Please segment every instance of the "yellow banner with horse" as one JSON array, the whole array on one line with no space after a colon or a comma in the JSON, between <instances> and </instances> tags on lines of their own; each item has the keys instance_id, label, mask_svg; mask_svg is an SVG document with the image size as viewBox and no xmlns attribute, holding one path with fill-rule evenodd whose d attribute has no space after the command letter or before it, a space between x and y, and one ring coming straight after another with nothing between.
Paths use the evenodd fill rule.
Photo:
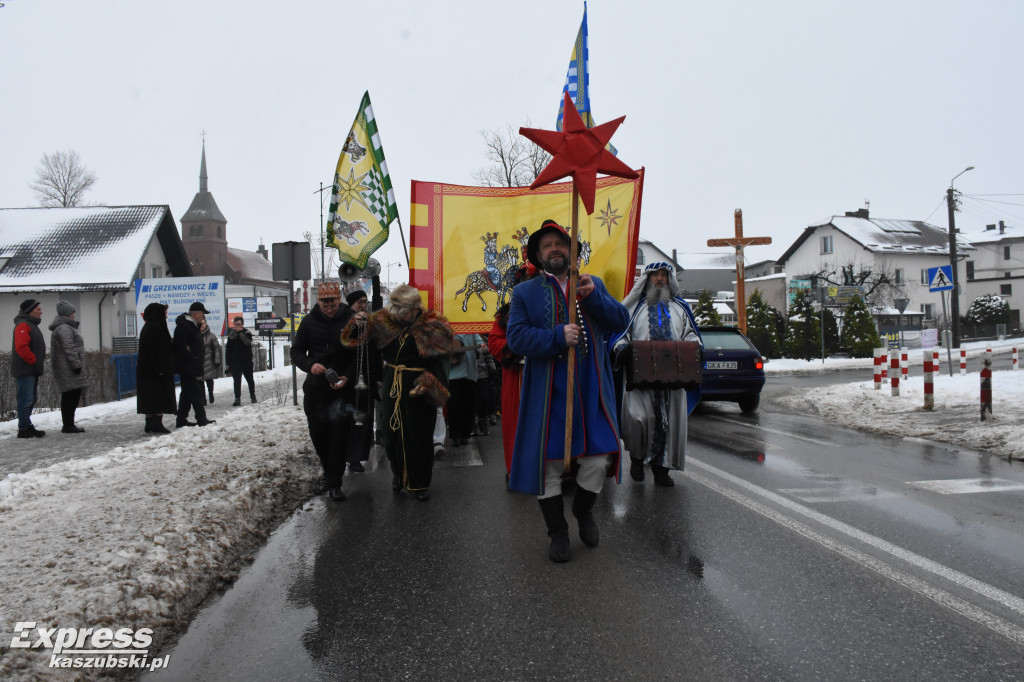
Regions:
<instances>
[{"instance_id":1,"label":"yellow banner with horse","mask_svg":"<svg viewBox=\"0 0 1024 682\"><path fill-rule=\"evenodd\" d=\"M410 283L424 292L426 306L444 314L459 333L485 333L490 330L496 310L510 299L514 272L525 262L526 244L530 234L549 218L569 227L571 210L571 183L552 184L533 190L523 187L474 187L413 181L410 236ZM593 215L579 211L580 271L599 276L613 296L622 299L634 283L644 171L639 169L639 179L599 178Z\"/></svg>"}]
</instances>

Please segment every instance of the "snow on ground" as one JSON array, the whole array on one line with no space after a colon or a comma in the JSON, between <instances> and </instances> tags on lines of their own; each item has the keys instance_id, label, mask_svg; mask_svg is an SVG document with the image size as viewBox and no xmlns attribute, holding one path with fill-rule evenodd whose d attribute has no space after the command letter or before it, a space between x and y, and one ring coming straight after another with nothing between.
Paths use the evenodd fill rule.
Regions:
<instances>
[{"instance_id":1,"label":"snow on ground","mask_svg":"<svg viewBox=\"0 0 1024 682\"><path fill-rule=\"evenodd\" d=\"M300 407L291 405L290 368L281 367L260 377L279 380L277 398L236 409L232 417L209 427L176 430L173 434L133 442L95 456L69 460L0 479L0 678L7 680L94 679L97 671L64 671L48 668L50 650L10 648L16 622L35 621L39 627L153 628L155 649L186 627L198 604L210 593L232 582L240 569L279 523L306 499L319 470ZM871 359L813 361L773 360L765 367L769 374L864 368L864 381L772 397L782 404L863 430L945 441L1006 456L1024 457L1024 430L1015 407L1024 388L1024 371L993 371L994 420L979 421L979 374L949 377L943 357L943 373L936 378L935 410L924 412L922 379L905 381L899 397L891 397L889 385L873 390ZM134 413L134 400L80 408L79 415L96 423ZM41 428L59 426L59 412L33 416ZM0 424L6 448L17 424ZM995 345L1004 351L999 364L1008 366L1005 351L1016 339ZM987 344L973 344L971 356L981 354ZM922 351L913 351L910 360L920 365Z\"/></svg>"},{"instance_id":2,"label":"snow on ground","mask_svg":"<svg viewBox=\"0 0 1024 682\"><path fill-rule=\"evenodd\" d=\"M1024 417L1020 409L1020 400L1024 390L1024 371L1010 369L1010 348L1024 348L1024 339L999 341L964 344L969 358L982 357L987 349L993 349L992 378L992 418L981 422L980 379L976 361L974 371L964 376L959 375L959 358L953 354L954 369L951 377L945 351L940 349L941 371L935 375L933 410L925 411L923 378L918 376L900 381L900 396L893 398L890 383L883 384L880 390L874 390L872 359L826 359L824 365L821 361L771 360L765 367L770 377L772 373L795 373L860 368L864 369L864 381L811 389L775 397L772 402L800 412L818 414L826 419L853 428L898 437L912 437L947 443L1004 457L1024 460ZM911 365L922 365L924 355L920 349L907 353Z\"/></svg>"},{"instance_id":3,"label":"snow on ground","mask_svg":"<svg viewBox=\"0 0 1024 682\"><path fill-rule=\"evenodd\" d=\"M65 671L47 668L50 650L10 648L16 622L35 621L38 627L153 628L156 648L172 634L185 628L202 598L233 581L238 571L279 523L308 498L311 484L320 474L301 409L291 405L290 390L286 400L269 401L236 409L232 418L204 428L178 429L171 434L138 441L91 458L66 461L0 480L0 680L95 679L96 671ZM105 412L134 411L134 400L84 409Z\"/></svg>"}]
</instances>

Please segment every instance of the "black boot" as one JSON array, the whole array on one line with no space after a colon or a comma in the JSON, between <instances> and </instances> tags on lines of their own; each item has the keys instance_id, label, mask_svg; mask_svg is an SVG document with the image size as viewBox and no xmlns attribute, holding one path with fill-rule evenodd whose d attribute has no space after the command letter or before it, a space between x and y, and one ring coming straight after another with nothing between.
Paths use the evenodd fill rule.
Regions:
<instances>
[{"instance_id":1,"label":"black boot","mask_svg":"<svg viewBox=\"0 0 1024 682\"><path fill-rule=\"evenodd\" d=\"M642 459L631 458L630 473L631 478L635 481L642 482L645 477L644 465Z\"/></svg>"},{"instance_id":2,"label":"black boot","mask_svg":"<svg viewBox=\"0 0 1024 682\"><path fill-rule=\"evenodd\" d=\"M150 433L163 434L168 434L172 432L162 423L162 416L157 416L153 418L153 423L150 429Z\"/></svg>"},{"instance_id":3,"label":"black boot","mask_svg":"<svg viewBox=\"0 0 1024 682\"><path fill-rule=\"evenodd\" d=\"M579 536L587 547L596 547L599 543L599 531L592 514L592 509L597 498L597 494L586 490L577 485L572 506L572 512L579 524Z\"/></svg>"},{"instance_id":4,"label":"black boot","mask_svg":"<svg viewBox=\"0 0 1024 682\"><path fill-rule=\"evenodd\" d=\"M548 530L548 535L550 539L549 558L555 562L566 562L570 560L568 529L568 524L564 516L562 495L538 499Z\"/></svg>"},{"instance_id":5,"label":"black boot","mask_svg":"<svg viewBox=\"0 0 1024 682\"><path fill-rule=\"evenodd\" d=\"M148 416L145 419L145 433L152 433L152 429L154 417Z\"/></svg>"},{"instance_id":6,"label":"black boot","mask_svg":"<svg viewBox=\"0 0 1024 682\"><path fill-rule=\"evenodd\" d=\"M652 471L654 475L654 480L656 485L662 487L673 487L675 484L669 474L669 470L667 467L652 465Z\"/></svg>"}]
</instances>

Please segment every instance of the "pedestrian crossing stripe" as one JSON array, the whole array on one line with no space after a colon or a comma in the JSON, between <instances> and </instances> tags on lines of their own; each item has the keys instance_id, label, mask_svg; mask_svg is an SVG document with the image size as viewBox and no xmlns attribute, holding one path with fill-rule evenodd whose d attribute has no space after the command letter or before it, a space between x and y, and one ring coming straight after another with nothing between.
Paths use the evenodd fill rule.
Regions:
<instances>
[{"instance_id":1,"label":"pedestrian crossing stripe","mask_svg":"<svg viewBox=\"0 0 1024 682\"><path fill-rule=\"evenodd\" d=\"M1019 483L1011 480L998 478L975 478L973 479L929 480L908 482L907 485L924 489L941 494L962 494L992 492L1024 491L1024 483Z\"/></svg>"}]
</instances>

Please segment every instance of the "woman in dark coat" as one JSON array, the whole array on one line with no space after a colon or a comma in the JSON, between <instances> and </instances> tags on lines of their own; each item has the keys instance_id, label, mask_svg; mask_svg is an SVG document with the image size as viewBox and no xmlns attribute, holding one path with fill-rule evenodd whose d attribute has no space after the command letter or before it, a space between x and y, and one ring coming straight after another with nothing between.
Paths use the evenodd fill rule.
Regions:
<instances>
[{"instance_id":1,"label":"woman in dark coat","mask_svg":"<svg viewBox=\"0 0 1024 682\"><path fill-rule=\"evenodd\" d=\"M137 363L137 413L146 415L145 433L171 433L162 423L162 416L166 413L175 414L177 409L174 380L174 359L171 336L166 322L168 306L160 303L151 303L146 308L143 314L144 325L140 333Z\"/></svg>"}]
</instances>

